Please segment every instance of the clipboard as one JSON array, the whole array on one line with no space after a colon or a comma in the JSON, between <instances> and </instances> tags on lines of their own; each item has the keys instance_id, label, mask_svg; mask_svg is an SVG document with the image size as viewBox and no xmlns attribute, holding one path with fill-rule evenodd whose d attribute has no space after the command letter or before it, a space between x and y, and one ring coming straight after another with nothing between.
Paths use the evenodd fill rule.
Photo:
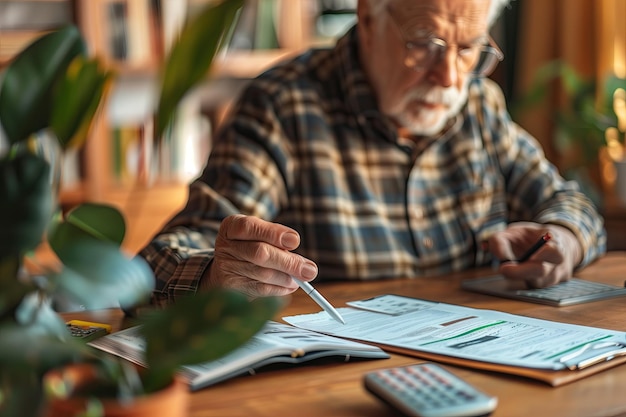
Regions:
<instances>
[{"instance_id":1,"label":"clipboard","mask_svg":"<svg viewBox=\"0 0 626 417\"><path fill-rule=\"evenodd\" d=\"M561 386L604 371L622 364L626 362L626 356L615 357L610 359L579 370L561 370L553 371L505 365L466 359L444 355L437 354L381 344L376 344L386 351L402 354L407 356L469 368L476 369L519 376L540 381L548 384L553 387Z\"/></svg>"},{"instance_id":2,"label":"clipboard","mask_svg":"<svg viewBox=\"0 0 626 417\"><path fill-rule=\"evenodd\" d=\"M566 384L623 364L626 360L626 333L602 328L562 323L490 310L486 310L430 301L390 294L385 294L367 299L348 302L349 307L340 309L347 323L339 327L324 313L308 314L282 318L287 322L297 327L374 344L389 352L466 367L530 378L555 386ZM519 344L518 337L523 337L533 343ZM516 349L511 352L507 344ZM497 340L500 345L490 345Z\"/></svg>"}]
</instances>

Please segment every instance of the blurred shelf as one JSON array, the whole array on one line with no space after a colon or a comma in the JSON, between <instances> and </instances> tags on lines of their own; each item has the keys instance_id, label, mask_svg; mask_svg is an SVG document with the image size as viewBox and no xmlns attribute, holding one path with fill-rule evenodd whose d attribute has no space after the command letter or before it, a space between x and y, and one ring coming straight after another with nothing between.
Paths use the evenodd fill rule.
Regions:
<instances>
[{"instance_id":1,"label":"blurred shelf","mask_svg":"<svg viewBox=\"0 0 626 417\"><path fill-rule=\"evenodd\" d=\"M45 31L59 26L60 22L74 23L79 27L86 41L89 51L117 74L111 93L103 104L93 124L87 144L72 164L63 165L70 168L71 187L62 189L58 198L65 210L87 201L111 204L121 209L129 222L129 250L134 251L176 211L182 207L186 198L187 181L169 182L161 179L180 178L191 170L199 171L209 150L211 133L244 84L279 61L295 55L310 47L329 45L333 39L316 33L316 21L322 7L334 2L325 0L247 0L244 4L249 20L236 25L245 33L241 39L249 43L249 48L229 43L226 53L219 54L205 83L197 88L199 97L182 102L170 137L184 142L161 153L152 154L151 112L156 101L155 82L169 47L187 18L201 7L219 0L0 0L0 67L10 62L14 55ZM150 186L137 186L136 177L143 178L147 175L156 179ZM193 129L202 133L190 141L188 132ZM193 148L194 158L176 159L182 154L188 155ZM142 155L142 164L138 164L137 153Z\"/></svg>"},{"instance_id":2,"label":"blurred shelf","mask_svg":"<svg viewBox=\"0 0 626 417\"><path fill-rule=\"evenodd\" d=\"M251 79L272 66L279 61L295 55L301 50L279 49L274 49L270 50L246 51L231 51L215 60L212 68L211 77Z\"/></svg>"}]
</instances>

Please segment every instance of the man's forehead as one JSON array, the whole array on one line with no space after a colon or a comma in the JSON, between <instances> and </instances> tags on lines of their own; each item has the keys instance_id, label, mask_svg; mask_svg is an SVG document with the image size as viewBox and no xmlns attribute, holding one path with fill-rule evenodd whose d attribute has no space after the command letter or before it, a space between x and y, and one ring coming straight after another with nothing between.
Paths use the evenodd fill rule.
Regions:
<instances>
[{"instance_id":1,"label":"man's forehead","mask_svg":"<svg viewBox=\"0 0 626 417\"><path fill-rule=\"evenodd\" d=\"M451 23L457 24L482 26L486 24L491 0L391 0L390 6L396 16L405 16L405 19L409 21L440 20Z\"/></svg>"}]
</instances>

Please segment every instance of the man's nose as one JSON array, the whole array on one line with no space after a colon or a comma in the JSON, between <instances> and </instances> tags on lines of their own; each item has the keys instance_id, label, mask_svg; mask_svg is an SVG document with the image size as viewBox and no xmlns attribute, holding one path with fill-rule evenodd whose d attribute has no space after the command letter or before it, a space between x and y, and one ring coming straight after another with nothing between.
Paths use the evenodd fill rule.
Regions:
<instances>
[{"instance_id":1,"label":"man's nose","mask_svg":"<svg viewBox=\"0 0 626 417\"><path fill-rule=\"evenodd\" d=\"M453 86L457 84L459 76L457 60L457 53L456 48L447 48L441 55L439 58L429 70L429 78L435 84L445 88Z\"/></svg>"}]
</instances>

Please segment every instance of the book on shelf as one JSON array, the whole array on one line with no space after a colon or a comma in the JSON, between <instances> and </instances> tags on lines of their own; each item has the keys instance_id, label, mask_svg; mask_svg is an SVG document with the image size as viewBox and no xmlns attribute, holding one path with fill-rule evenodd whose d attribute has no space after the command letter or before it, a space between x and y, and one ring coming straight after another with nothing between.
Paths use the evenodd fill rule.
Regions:
<instances>
[{"instance_id":1,"label":"book on shelf","mask_svg":"<svg viewBox=\"0 0 626 417\"><path fill-rule=\"evenodd\" d=\"M161 0L150 0L148 13L149 27L149 38L151 54L157 59L157 62L161 62L163 59L165 51L165 40L163 30L163 8L161 5Z\"/></svg>"},{"instance_id":2,"label":"book on shelf","mask_svg":"<svg viewBox=\"0 0 626 417\"><path fill-rule=\"evenodd\" d=\"M93 42L100 38L107 45L101 45L95 50L103 51L109 60L115 63L127 65L131 68L148 68L152 66L156 67L163 59L169 48L178 35L182 26L186 22L187 12L186 1L176 0L109 0L100 6L104 9L96 10L98 15L102 15L105 23L98 25L100 34L94 34Z\"/></svg>"},{"instance_id":3,"label":"book on shelf","mask_svg":"<svg viewBox=\"0 0 626 417\"><path fill-rule=\"evenodd\" d=\"M210 153L212 132L210 120L198 110L200 105L191 94L187 99L182 101L164 135L158 140L154 138L153 119L148 115L127 120L116 120L110 130L111 168L114 180L120 185L129 185L138 181L145 186L155 183L185 183L199 175ZM124 111L117 109L116 114Z\"/></svg>"},{"instance_id":4,"label":"book on shelf","mask_svg":"<svg viewBox=\"0 0 626 417\"><path fill-rule=\"evenodd\" d=\"M160 51L156 51L152 50L154 34L152 33L153 27L151 20L154 14L151 8L155 5L149 0L140 1L134 0L127 3L128 23L127 27L128 33L127 39L128 47L128 58L131 63L143 64L152 62L160 57Z\"/></svg>"},{"instance_id":5,"label":"book on shelf","mask_svg":"<svg viewBox=\"0 0 626 417\"><path fill-rule=\"evenodd\" d=\"M254 37L254 45L255 49L272 49L280 47L276 26L276 11L277 3L273 0L258 0L257 11L257 18Z\"/></svg>"},{"instance_id":6,"label":"book on shelf","mask_svg":"<svg viewBox=\"0 0 626 417\"><path fill-rule=\"evenodd\" d=\"M109 49L110 55L113 60L122 61L128 59L128 51L129 47L128 34L128 18L127 5L125 1L116 1L107 4L108 34Z\"/></svg>"},{"instance_id":7,"label":"book on shelf","mask_svg":"<svg viewBox=\"0 0 626 417\"><path fill-rule=\"evenodd\" d=\"M69 190L79 188L85 176L84 173L84 148L71 147L65 150L62 158L61 169L61 176L60 183L61 189Z\"/></svg>"},{"instance_id":8,"label":"book on shelf","mask_svg":"<svg viewBox=\"0 0 626 417\"><path fill-rule=\"evenodd\" d=\"M227 46L222 53L226 54L230 51L239 51L268 50L277 49L283 47L279 38L278 27L279 6L276 0L257 0L253 1L246 1L241 9L228 39Z\"/></svg>"},{"instance_id":9,"label":"book on shelf","mask_svg":"<svg viewBox=\"0 0 626 417\"><path fill-rule=\"evenodd\" d=\"M113 143L113 165L115 177L119 183L132 183L138 178L143 177L147 175L145 171L146 162L149 158L150 150L145 143L148 138L145 133L146 129L144 124L128 124L114 127L112 131Z\"/></svg>"},{"instance_id":10,"label":"book on shelf","mask_svg":"<svg viewBox=\"0 0 626 417\"><path fill-rule=\"evenodd\" d=\"M271 321L245 344L220 359L196 365L186 366L181 369L181 374L186 377L192 391L238 376L255 373L270 364L298 364L324 358L335 358L342 362L354 359L380 359L389 358L388 354L376 346L335 337L297 328L287 324ZM145 366L143 355L145 344L138 325L99 338L88 343L93 347L121 357L141 366Z\"/></svg>"}]
</instances>

